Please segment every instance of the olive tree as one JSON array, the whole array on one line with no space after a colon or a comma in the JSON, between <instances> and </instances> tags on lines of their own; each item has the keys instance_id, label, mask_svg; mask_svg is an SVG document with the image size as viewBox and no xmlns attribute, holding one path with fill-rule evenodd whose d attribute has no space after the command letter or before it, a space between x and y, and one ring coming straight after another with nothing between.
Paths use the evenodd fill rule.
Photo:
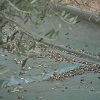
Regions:
<instances>
[{"instance_id":1,"label":"olive tree","mask_svg":"<svg viewBox=\"0 0 100 100\"><path fill-rule=\"evenodd\" d=\"M27 51L34 50L37 45L38 42L38 44L40 43L44 44L49 45L46 40L46 38L45 36L49 35L49 37L52 37L53 33L54 34L58 35L60 33L57 31L54 30L56 29L53 29L46 33L44 37L40 35L33 32L32 34L29 30L27 30L21 25L17 22L18 19L22 20L24 23L28 23L29 22L37 26L44 22L44 19L49 15L53 15L58 17L66 23L76 23L76 17L68 19L68 13L67 15L65 11L60 11L56 9L56 6L59 2L59 0L0 0L0 50L1 48L4 52L5 50L8 51L10 53L14 53L20 56L22 56L24 53L26 57L21 63L22 67L26 64L27 61L30 56L29 52ZM35 16L35 20L34 21L33 16Z\"/></svg>"}]
</instances>

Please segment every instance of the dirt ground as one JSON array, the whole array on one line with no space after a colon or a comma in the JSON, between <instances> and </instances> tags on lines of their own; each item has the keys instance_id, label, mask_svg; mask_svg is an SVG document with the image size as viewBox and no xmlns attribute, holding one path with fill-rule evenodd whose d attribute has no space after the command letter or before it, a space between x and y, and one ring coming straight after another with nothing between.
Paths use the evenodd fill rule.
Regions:
<instances>
[{"instance_id":1,"label":"dirt ground","mask_svg":"<svg viewBox=\"0 0 100 100\"><path fill-rule=\"evenodd\" d=\"M63 3L68 3L66 4L70 5L83 9L96 12L100 13L100 0L62 0Z\"/></svg>"}]
</instances>

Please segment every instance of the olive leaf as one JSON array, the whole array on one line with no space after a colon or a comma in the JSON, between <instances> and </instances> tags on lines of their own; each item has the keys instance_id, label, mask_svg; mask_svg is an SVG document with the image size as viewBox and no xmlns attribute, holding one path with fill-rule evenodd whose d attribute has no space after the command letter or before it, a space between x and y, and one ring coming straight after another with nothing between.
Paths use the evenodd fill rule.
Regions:
<instances>
[{"instance_id":1,"label":"olive leaf","mask_svg":"<svg viewBox=\"0 0 100 100\"><path fill-rule=\"evenodd\" d=\"M19 40L18 41L17 46L19 47L22 39L25 33L23 32L22 32Z\"/></svg>"},{"instance_id":2,"label":"olive leaf","mask_svg":"<svg viewBox=\"0 0 100 100\"><path fill-rule=\"evenodd\" d=\"M62 17L64 17L66 15L66 11L64 11L66 10L62 11L61 16Z\"/></svg>"},{"instance_id":3,"label":"olive leaf","mask_svg":"<svg viewBox=\"0 0 100 100\"><path fill-rule=\"evenodd\" d=\"M55 31L54 28L51 32L50 36L48 37L50 38L54 35Z\"/></svg>"},{"instance_id":4,"label":"olive leaf","mask_svg":"<svg viewBox=\"0 0 100 100\"><path fill-rule=\"evenodd\" d=\"M2 1L4 2L0 2L0 11L4 10L6 8L5 4L6 6L6 1Z\"/></svg>"},{"instance_id":5,"label":"olive leaf","mask_svg":"<svg viewBox=\"0 0 100 100\"><path fill-rule=\"evenodd\" d=\"M70 18L69 21L71 24L75 24L77 21L77 15L76 17Z\"/></svg>"},{"instance_id":6,"label":"olive leaf","mask_svg":"<svg viewBox=\"0 0 100 100\"><path fill-rule=\"evenodd\" d=\"M45 36L47 36L52 33L52 31L55 29L51 29L50 31L45 34Z\"/></svg>"},{"instance_id":7,"label":"olive leaf","mask_svg":"<svg viewBox=\"0 0 100 100\"><path fill-rule=\"evenodd\" d=\"M50 39L55 32L55 29L51 29L50 31L45 34L45 36L48 36L48 34Z\"/></svg>"},{"instance_id":8,"label":"olive leaf","mask_svg":"<svg viewBox=\"0 0 100 100\"><path fill-rule=\"evenodd\" d=\"M19 32L17 31L13 33L10 38L12 42L15 38L15 35Z\"/></svg>"},{"instance_id":9,"label":"olive leaf","mask_svg":"<svg viewBox=\"0 0 100 100\"><path fill-rule=\"evenodd\" d=\"M55 38L57 35L58 37L59 31L54 30L56 29L51 29L50 31L45 34L45 36L49 36L49 38L53 38L51 37Z\"/></svg>"},{"instance_id":10,"label":"olive leaf","mask_svg":"<svg viewBox=\"0 0 100 100\"><path fill-rule=\"evenodd\" d=\"M28 59L29 58L27 58L23 60L22 63L22 67L24 67Z\"/></svg>"},{"instance_id":11,"label":"olive leaf","mask_svg":"<svg viewBox=\"0 0 100 100\"><path fill-rule=\"evenodd\" d=\"M66 14L65 13L65 16L63 16L64 21L69 15L70 17L70 13Z\"/></svg>"}]
</instances>

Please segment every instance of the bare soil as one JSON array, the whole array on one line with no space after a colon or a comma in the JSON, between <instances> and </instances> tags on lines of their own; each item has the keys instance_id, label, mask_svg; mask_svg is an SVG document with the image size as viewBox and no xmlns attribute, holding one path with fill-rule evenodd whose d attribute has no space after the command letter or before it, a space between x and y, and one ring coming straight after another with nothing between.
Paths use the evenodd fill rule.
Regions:
<instances>
[{"instance_id":1,"label":"bare soil","mask_svg":"<svg viewBox=\"0 0 100 100\"><path fill-rule=\"evenodd\" d=\"M62 0L62 3L66 3L66 4L74 6L82 9L96 12L100 13L100 0Z\"/></svg>"}]
</instances>

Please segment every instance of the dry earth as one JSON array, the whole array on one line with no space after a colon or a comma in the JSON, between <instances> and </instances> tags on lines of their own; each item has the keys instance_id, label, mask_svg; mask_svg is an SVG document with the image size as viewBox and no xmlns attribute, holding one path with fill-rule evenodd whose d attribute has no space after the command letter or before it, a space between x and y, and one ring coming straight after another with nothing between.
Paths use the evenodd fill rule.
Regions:
<instances>
[{"instance_id":1,"label":"dry earth","mask_svg":"<svg viewBox=\"0 0 100 100\"><path fill-rule=\"evenodd\" d=\"M63 3L68 3L66 4L70 5L83 9L91 11L94 11L100 13L100 0L62 0Z\"/></svg>"}]
</instances>

